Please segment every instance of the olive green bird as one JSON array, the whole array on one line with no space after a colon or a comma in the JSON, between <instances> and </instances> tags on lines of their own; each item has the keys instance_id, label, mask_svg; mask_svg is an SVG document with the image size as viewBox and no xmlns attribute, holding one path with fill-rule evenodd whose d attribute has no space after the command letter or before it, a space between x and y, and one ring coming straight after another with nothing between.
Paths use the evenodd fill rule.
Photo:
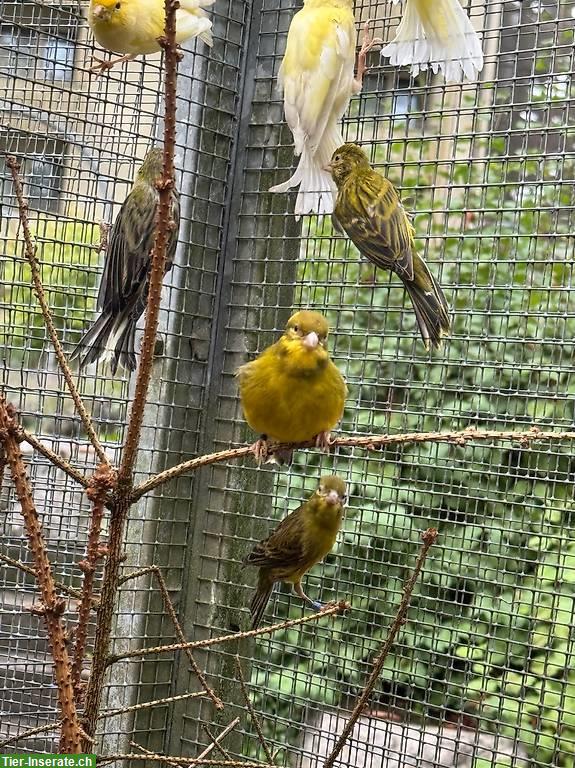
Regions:
<instances>
[{"instance_id":1,"label":"olive green bird","mask_svg":"<svg viewBox=\"0 0 575 768\"><path fill-rule=\"evenodd\" d=\"M137 173L132 189L121 207L112 227L97 299L97 307L102 313L82 338L71 354L71 359L80 357L80 369L99 360L109 360L112 375L116 373L118 365L130 371L136 369L135 336L137 323L145 309L147 301L156 215L160 196L156 184L161 179L163 167L163 154L160 148L152 148L146 155ZM178 191L174 188L172 192L171 213L174 224L167 247L165 273L171 269L177 244L180 212Z\"/></svg>"},{"instance_id":2,"label":"olive green bird","mask_svg":"<svg viewBox=\"0 0 575 768\"><path fill-rule=\"evenodd\" d=\"M371 167L366 156L360 147L354 144L345 144L335 151L328 166L338 190L333 216L336 228L343 229L361 253L377 267L393 271L402 281L412 301L420 332L426 347L440 348L442 337L450 331L449 308L441 288L431 273L425 262L416 252L414 239L415 231L392 183Z\"/></svg>"},{"instance_id":3,"label":"olive green bird","mask_svg":"<svg viewBox=\"0 0 575 768\"><path fill-rule=\"evenodd\" d=\"M320 479L319 487L307 501L281 521L269 537L257 544L251 553L244 559L244 565L259 566L259 573L257 587L250 606L253 629L258 627L276 582L292 583L295 593L316 610L322 609L322 603L310 599L303 591L301 580L306 573L329 553L334 544L341 525L346 498L346 485L338 476L327 476Z\"/></svg>"}]
</instances>

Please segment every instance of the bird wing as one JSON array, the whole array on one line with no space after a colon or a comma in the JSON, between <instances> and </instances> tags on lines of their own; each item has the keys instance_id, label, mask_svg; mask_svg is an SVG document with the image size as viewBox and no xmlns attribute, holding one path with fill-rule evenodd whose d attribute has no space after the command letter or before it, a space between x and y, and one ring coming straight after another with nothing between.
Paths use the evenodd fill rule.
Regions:
<instances>
[{"instance_id":1,"label":"bird wing","mask_svg":"<svg viewBox=\"0 0 575 768\"><path fill-rule=\"evenodd\" d=\"M340 119L346 109L353 91L355 46L355 29L352 9L325 7L318 8L305 7L294 16L289 29L286 51L277 80L284 92L284 103L286 119L293 133L297 155L301 154L303 145L307 141L312 152L316 150L328 125Z\"/></svg>"},{"instance_id":2,"label":"bird wing","mask_svg":"<svg viewBox=\"0 0 575 768\"><path fill-rule=\"evenodd\" d=\"M306 565L308 561L302 542L303 525L302 514L303 505L281 521L277 527L268 538L258 543L244 561L247 564L267 568L282 568L289 567L290 572Z\"/></svg>"},{"instance_id":3,"label":"bird wing","mask_svg":"<svg viewBox=\"0 0 575 768\"><path fill-rule=\"evenodd\" d=\"M98 296L97 307L102 310L119 310L142 286L143 280L149 268L157 203L157 193L155 189L145 184L136 184L122 205L111 231L108 250Z\"/></svg>"},{"instance_id":4,"label":"bird wing","mask_svg":"<svg viewBox=\"0 0 575 768\"><path fill-rule=\"evenodd\" d=\"M390 269L408 280L413 280L413 263L414 229L395 189L392 183L375 171L366 172L362 169L351 175L339 196L335 211L336 218L343 227L362 254L378 267Z\"/></svg>"}]
</instances>

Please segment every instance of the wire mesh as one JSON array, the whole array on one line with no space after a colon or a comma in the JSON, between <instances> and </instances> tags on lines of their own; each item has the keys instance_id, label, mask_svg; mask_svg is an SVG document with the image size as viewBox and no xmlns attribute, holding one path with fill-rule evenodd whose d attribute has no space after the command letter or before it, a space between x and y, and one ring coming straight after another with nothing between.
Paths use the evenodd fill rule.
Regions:
<instances>
[{"instance_id":1,"label":"wire mesh","mask_svg":"<svg viewBox=\"0 0 575 768\"><path fill-rule=\"evenodd\" d=\"M258 0L243 4L219 0L214 7L214 49L194 45L180 66L177 159L183 219L176 265L165 281L161 334L164 344L149 405L139 469L143 476L187 458L251 439L238 407L234 369L276 339L293 307L314 307L328 314L332 354L350 389L341 431L352 434L486 428L570 428L573 424L572 343L575 315L570 299L575 223L574 0L475 0L463 3L483 41L485 64L479 83L447 86L429 72L414 78L371 53L365 84L344 121L344 136L363 145L373 164L391 179L414 218L418 245L453 307L453 330L440 353L425 354L406 294L395 277L373 271L327 221L292 218L294 196L267 194L268 187L288 177L293 164L292 144L275 82L295 4L290 0ZM351 498L342 533L332 554L307 577L306 589L314 598L348 598L353 609L346 617L204 652L196 657L227 706L218 717L207 700L188 700L105 721L106 751L127 748L130 738L147 749L194 756L206 742L202 723L216 731L240 713L242 725L224 742L231 754L265 759L243 710L233 655L239 653L268 740L282 764L309 768L323 763L394 616L404 581L414 564L422 530L434 524L440 533L373 701L340 764L363 766L572 766L575 747L572 628L574 606L573 469L570 445L508 443L486 442L464 446L426 443L368 452L351 447L328 457L300 450L289 471L256 470L250 462L215 466L172 483L133 510L127 534L127 570L154 562L163 569L187 635L195 640L247 626L253 574L239 568L251 545L313 489L320 475L334 470L348 481ZM21 156L50 303L68 350L93 316L100 265L98 222L111 218L130 185L136 162L161 131L160 56L135 61L96 80L87 72L94 50L79 3L0 2L0 83L3 115L0 146ZM27 427L87 472L95 461L63 389L29 285L10 183L2 181L4 387L20 409ZM2 643L0 738L57 719L55 691L41 621L28 612L36 597L30 578L2 565L0 587ZM58 575L77 587L88 509L78 488L35 453L29 467ZM107 705L112 708L198 689L185 655L118 664L110 679ZM174 635L151 578L124 584L115 629L115 650L170 642ZM80 375L81 386L108 449L117 457L129 405L130 383L99 368ZM5 481L0 553L28 561L16 499ZM375 19L375 34L390 40L403 6L362 0L355 7L356 21ZM301 603L282 589L272 598L265 621L302 615ZM52 733L18 748L55 750Z\"/></svg>"}]
</instances>

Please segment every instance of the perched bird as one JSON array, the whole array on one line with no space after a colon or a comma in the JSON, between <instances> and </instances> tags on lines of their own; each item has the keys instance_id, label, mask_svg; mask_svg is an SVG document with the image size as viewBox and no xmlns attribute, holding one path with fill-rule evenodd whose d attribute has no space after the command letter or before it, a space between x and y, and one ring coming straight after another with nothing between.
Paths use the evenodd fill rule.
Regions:
<instances>
[{"instance_id":1,"label":"perched bird","mask_svg":"<svg viewBox=\"0 0 575 768\"><path fill-rule=\"evenodd\" d=\"M483 67L483 54L480 40L463 8L458 0L405 0L405 9L394 39L380 50L382 55L390 58L390 63L397 66L410 64L414 77L429 66L436 75L441 68L446 81L460 82L464 76L469 80L475 80Z\"/></svg>"},{"instance_id":2,"label":"perched bird","mask_svg":"<svg viewBox=\"0 0 575 768\"><path fill-rule=\"evenodd\" d=\"M253 446L256 458L260 463L267 453L267 439L288 443L304 442L316 438L317 447L327 448L329 444L329 432L342 417L347 388L342 376L330 358L326 345L329 328L326 319L315 311L301 310L292 315L281 338L262 352L256 359L239 367L237 371L242 407L247 423L263 437ZM279 455L276 451L277 459L289 460L291 450Z\"/></svg>"},{"instance_id":3,"label":"perched bird","mask_svg":"<svg viewBox=\"0 0 575 768\"><path fill-rule=\"evenodd\" d=\"M355 46L356 38L352 0L304 0L304 6L292 19L288 33L286 51L278 74L278 85L283 92L285 117L293 135L296 156L301 156L296 172L286 181L270 188L270 192L283 192L299 186L294 213L298 219L303 213L328 214L332 212L335 192L331 178L324 169L335 149L343 143L339 122L346 111L352 96L361 90L367 52L381 40L369 39L368 25L365 26L363 45L359 54L357 77L354 77Z\"/></svg>"},{"instance_id":4,"label":"perched bird","mask_svg":"<svg viewBox=\"0 0 575 768\"><path fill-rule=\"evenodd\" d=\"M101 310L101 315L82 338L72 353L71 358L80 357L80 368L102 359L109 359L112 373L116 372L118 364L130 371L137 367L134 344L137 321L145 310L148 293L155 220L159 197L156 185L162 174L163 155L161 149L153 148L147 154L138 172L132 189L122 205L111 230L96 306ZM175 225L171 232L167 250L165 272L171 269L177 243L179 223L179 195L174 188L172 195L172 218Z\"/></svg>"},{"instance_id":5,"label":"perched bird","mask_svg":"<svg viewBox=\"0 0 575 768\"><path fill-rule=\"evenodd\" d=\"M257 544L251 553L244 559L244 564L259 567L257 588L250 605L253 629L259 625L275 583L280 581L291 583L296 594L317 610L323 607L321 603L310 599L303 591L301 580L306 573L329 553L334 544L341 525L346 496L346 484L337 475L320 478L319 487L307 501L281 521L269 537Z\"/></svg>"},{"instance_id":6,"label":"perched bird","mask_svg":"<svg viewBox=\"0 0 575 768\"><path fill-rule=\"evenodd\" d=\"M94 70L102 72L121 62L130 60L139 55L155 53L161 50L158 40L165 32L165 13L164 0L90 0L88 12L88 22L96 39L101 46L109 51L125 54L119 58L104 61L98 60ZM208 46L212 46L211 22L207 17L204 8L211 6L216 0L179 0L179 7L176 13L176 40L179 44L193 37L200 37Z\"/></svg>"},{"instance_id":7,"label":"perched bird","mask_svg":"<svg viewBox=\"0 0 575 768\"><path fill-rule=\"evenodd\" d=\"M414 237L415 231L394 187L390 181L372 169L364 152L356 144L345 144L336 150L328 167L338 188L338 192L334 214L335 224L345 231L362 255L378 267L390 270L398 275L410 295L418 324L426 348L440 346L442 336L450 330L449 308L442 291L423 260L415 250Z\"/></svg>"}]
</instances>

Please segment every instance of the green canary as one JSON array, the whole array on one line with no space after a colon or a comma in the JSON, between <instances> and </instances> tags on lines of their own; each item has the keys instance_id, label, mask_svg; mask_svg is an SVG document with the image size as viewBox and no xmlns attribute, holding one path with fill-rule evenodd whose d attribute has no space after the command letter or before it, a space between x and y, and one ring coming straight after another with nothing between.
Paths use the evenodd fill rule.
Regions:
<instances>
[{"instance_id":1,"label":"green canary","mask_svg":"<svg viewBox=\"0 0 575 768\"><path fill-rule=\"evenodd\" d=\"M328 476L320 478L319 487L307 501L281 521L269 537L257 544L251 553L244 559L244 564L260 567L257 587L250 606L253 629L258 627L276 582L291 583L296 594L315 609L321 609L322 604L309 598L302 589L301 580L307 571L322 560L332 549L341 525L346 497L346 484L338 476Z\"/></svg>"},{"instance_id":2,"label":"green canary","mask_svg":"<svg viewBox=\"0 0 575 768\"><path fill-rule=\"evenodd\" d=\"M122 205L111 230L97 302L101 315L82 338L71 354L71 358L80 357L80 368L103 359L109 360L112 373L116 372L118 365L130 371L136 368L135 339L136 325L146 306L149 286L149 280L156 214L159 201L159 195L156 185L162 174L163 157L161 148L153 148L147 154L138 172L131 191ZM177 244L180 212L178 192L174 189L172 196L172 217L175 224L168 243L165 272L171 269Z\"/></svg>"},{"instance_id":3,"label":"green canary","mask_svg":"<svg viewBox=\"0 0 575 768\"><path fill-rule=\"evenodd\" d=\"M422 258L415 251L414 237L415 231L395 189L391 182L372 169L365 154L360 147L354 144L345 144L334 152L331 162L328 167L337 186L338 192L333 216L335 226L344 230L363 256L380 268L391 270L401 279L411 298L420 332L427 349L431 346L440 348L442 338L450 329L449 309L444 294Z\"/></svg>"}]
</instances>

